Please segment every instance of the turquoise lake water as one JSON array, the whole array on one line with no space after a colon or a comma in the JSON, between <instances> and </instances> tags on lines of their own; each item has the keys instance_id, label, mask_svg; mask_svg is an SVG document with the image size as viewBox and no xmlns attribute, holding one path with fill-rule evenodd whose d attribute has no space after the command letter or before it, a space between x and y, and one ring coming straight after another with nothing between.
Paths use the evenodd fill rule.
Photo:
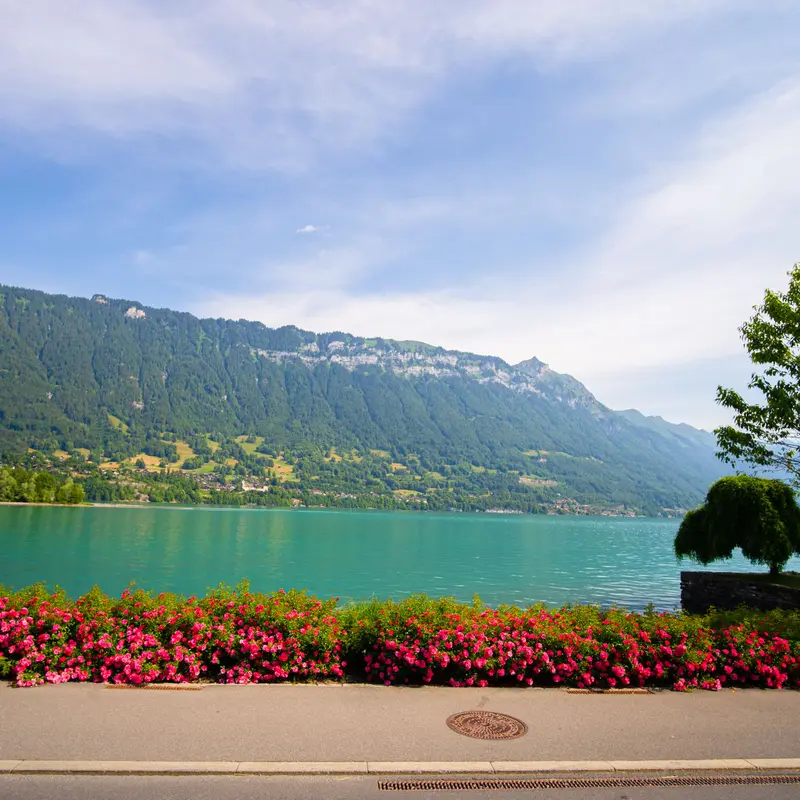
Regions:
<instances>
[{"instance_id":1,"label":"turquoise lake water","mask_svg":"<svg viewBox=\"0 0 800 800\"><path fill-rule=\"evenodd\" d=\"M401 597L418 591L470 601L476 592L486 602L525 605L541 601L553 605L575 602L624 605L637 611L651 601L659 610L678 607L680 565L671 551L677 520L384 512L151 507L127 508L0 507L0 584L19 587L38 581L59 585L75 596L97 584L108 593L119 594L132 581L145 590L200 594L222 582L233 584L247 577L255 590L301 588L320 596L346 599ZM744 571L752 568L741 556L711 568ZM800 569L800 559L794 559L789 568Z\"/></svg>"}]
</instances>

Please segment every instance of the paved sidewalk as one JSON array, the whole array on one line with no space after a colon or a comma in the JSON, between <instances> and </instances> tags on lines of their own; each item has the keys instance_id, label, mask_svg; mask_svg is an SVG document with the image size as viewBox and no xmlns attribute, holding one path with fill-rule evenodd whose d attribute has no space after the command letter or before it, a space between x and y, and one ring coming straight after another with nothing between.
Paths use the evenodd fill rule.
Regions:
<instances>
[{"instance_id":1,"label":"paved sidewalk","mask_svg":"<svg viewBox=\"0 0 800 800\"><path fill-rule=\"evenodd\" d=\"M0 760L167 762L488 762L597 761L800 758L800 693L788 691L661 692L645 695L580 695L557 690L525 689L408 688L347 685L204 686L201 690L136 690L84 683L21 689L0 685ZM528 735L513 741L482 741L459 736L444 723L452 713L476 708L516 715L528 725Z\"/></svg>"}]
</instances>

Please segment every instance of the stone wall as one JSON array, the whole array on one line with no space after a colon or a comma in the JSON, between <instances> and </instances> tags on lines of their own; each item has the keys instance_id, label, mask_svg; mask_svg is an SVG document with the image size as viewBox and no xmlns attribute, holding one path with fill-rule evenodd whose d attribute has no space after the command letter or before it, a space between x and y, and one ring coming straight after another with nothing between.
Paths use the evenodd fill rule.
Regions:
<instances>
[{"instance_id":1,"label":"stone wall","mask_svg":"<svg viewBox=\"0 0 800 800\"><path fill-rule=\"evenodd\" d=\"M733 609L743 604L766 610L780 608L800 610L800 589L746 580L731 573L717 573L705 571L681 571L681 604L683 609L691 613L703 613L711 606L722 609Z\"/></svg>"}]
</instances>

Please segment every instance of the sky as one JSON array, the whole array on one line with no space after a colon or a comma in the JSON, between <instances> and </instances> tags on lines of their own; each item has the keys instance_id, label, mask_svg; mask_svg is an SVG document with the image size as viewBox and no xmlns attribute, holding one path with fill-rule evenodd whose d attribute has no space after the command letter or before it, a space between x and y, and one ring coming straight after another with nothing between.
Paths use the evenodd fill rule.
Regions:
<instances>
[{"instance_id":1,"label":"sky","mask_svg":"<svg viewBox=\"0 0 800 800\"><path fill-rule=\"evenodd\" d=\"M104 294L208 316L254 319L269 325L417 340L518 361L534 356L582 380L602 402L712 429L730 418L714 401L718 384L744 389L751 370L738 330L768 288L783 289L800 252L800 5L794 0L442 0L172 0L24 0L0 0L0 282L72 295Z\"/></svg>"}]
</instances>

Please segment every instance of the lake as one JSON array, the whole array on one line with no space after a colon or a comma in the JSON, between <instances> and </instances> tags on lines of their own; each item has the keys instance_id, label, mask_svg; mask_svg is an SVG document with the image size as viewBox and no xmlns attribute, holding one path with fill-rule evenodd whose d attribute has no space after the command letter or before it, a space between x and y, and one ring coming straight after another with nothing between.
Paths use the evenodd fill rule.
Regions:
<instances>
[{"instance_id":1,"label":"lake","mask_svg":"<svg viewBox=\"0 0 800 800\"><path fill-rule=\"evenodd\" d=\"M477 592L485 603L526 605L541 601L553 606L573 602L623 605L638 611L651 601L660 610L679 606L679 564L671 551L677 520L471 514L152 507L100 507L89 508L0 506L0 585L19 587L39 581L61 586L74 597L97 585L110 594L118 594L134 581L138 588L198 595L222 582L233 584L246 577L256 591L301 588L322 597L338 596L343 599L398 598L417 592L469 601ZM748 571L749 563L740 556L711 568ZM800 569L800 559L794 559L790 568Z\"/></svg>"}]
</instances>

